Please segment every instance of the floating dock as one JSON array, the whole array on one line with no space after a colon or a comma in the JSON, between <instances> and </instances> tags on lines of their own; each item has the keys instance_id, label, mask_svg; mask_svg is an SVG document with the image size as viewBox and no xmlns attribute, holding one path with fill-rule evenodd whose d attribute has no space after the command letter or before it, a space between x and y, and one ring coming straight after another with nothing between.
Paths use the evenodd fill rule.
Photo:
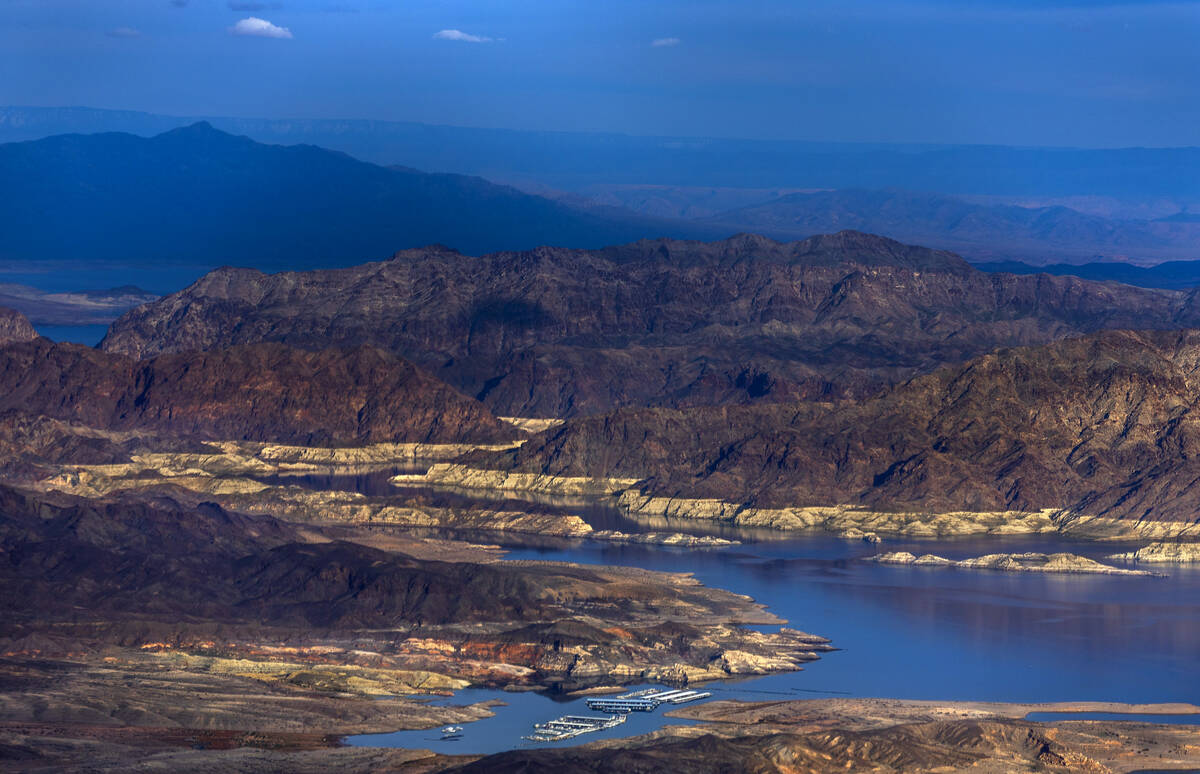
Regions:
<instances>
[{"instance_id":1,"label":"floating dock","mask_svg":"<svg viewBox=\"0 0 1200 774\"><path fill-rule=\"evenodd\" d=\"M544 723L534 725L535 733L522 737L528 741L540 742L550 742L559 741L575 737L583 734L611 728L626 722L626 715L622 714L605 717L594 717L569 715Z\"/></svg>"},{"instance_id":2,"label":"floating dock","mask_svg":"<svg viewBox=\"0 0 1200 774\"><path fill-rule=\"evenodd\" d=\"M587 699L587 706L593 710L614 713L625 713L637 711L650 712L665 703L678 705L711 697L711 692L682 689L678 690L666 689L646 689L612 697L596 697Z\"/></svg>"}]
</instances>

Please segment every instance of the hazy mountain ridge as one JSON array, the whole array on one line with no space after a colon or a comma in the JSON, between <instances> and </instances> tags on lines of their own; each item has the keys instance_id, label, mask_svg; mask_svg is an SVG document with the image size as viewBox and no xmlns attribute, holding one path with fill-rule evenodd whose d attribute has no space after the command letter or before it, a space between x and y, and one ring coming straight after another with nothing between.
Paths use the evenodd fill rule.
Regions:
<instances>
[{"instance_id":1,"label":"hazy mountain ridge","mask_svg":"<svg viewBox=\"0 0 1200 774\"><path fill-rule=\"evenodd\" d=\"M391 260L339 270L266 275L252 270L222 269L211 273L187 289L129 313L111 327L103 348L136 356L270 340L313 349L359 341L396 351L506 416L572 416L637 405L683 406L864 396L890 383L1005 346L1043 343L1081 332L1117 328L1173 328L1200 324L1200 309L1193 295L1042 275L984 274L954 255L852 231L786 244L748 234L713 243L651 240L595 251L548 248L469 259L443 248L403 251Z\"/></svg>"},{"instance_id":2,"label":"hazy mountain ridge","mask_svg":"<svg viewBox=\"0 0 1200 774\"><path fill-rule=\"evenodd\" d=\"M852 229L885 235L898 240L956 250L972 261L1021 258L1035 264L1057 260L1074 262L1100 259L1148 261L1200 257L1200 223L1110 219L1082 213L1066 207L1027 207L979 204L944 195L894 190L838 190L784 195L773 200L713 215L704 221L781 237L796 237L842 229Z\"/></svg>"},{"instance_id":3,"label":"hazy mountain ridge","mask_svg":"<svg viewBox=\"0 0 1200 774\"><path fill-rule=\"evenodd\" d=\"M91 290L51 293L31 286L11 283L0 283L0 304L23 313L33 324L46 325L101 325L110 323L123 313L134 307L153 301L160 296L133 286L126 286L102 290Z\"/></svg>"},{"instance_id":4,"label":"hazy mountain ridge","mask_svg":"<svg viewBox=\"0 0 1200 774\"><path fill-rule=\"evenodd\" d=\"M709 226L584 211L478 178L380 167L311 145L265 145L216 130L209 124L196 124L147 138L127 134L67 135L0 146L0 194L8 204L0 216L0 259L31 263L80 259L80 245L87 245L87 261L215 266L232 263L268 268L334 266L392 254L397 249L431 243L448 243L467 253L528 248L545 243L596 247L659 233L680 236L717 235Z\"/></svg>"},{"instance_id":5,"label":"hazy mountain ridge","mask_svg":"<svg viewBox=\"0 0 1200 774\"><path fill-rule=\"evenodd\" d=\"M979 262L974 265L982 271L1021 274L1042 273L1073 276L1096 281L1118 282L1141 287L1180 290L1187 290L1200 285L1200 261L1169 261L1146 267L1115 261L1078 264L1055 264L1036 266L1018 261L997 261L993 262Z\"/></svg>"},{"instance_id":6,"label":"hazy mountain ridge","mask_svg":"<svg viewBox=\"0 0 1200 774\"><path fill-rule=\"evenodd\" d=\"M445 126L414 123L343 119L262 119L170 116L86 108L44 108L11 106L0 108L0 141L32 139L65 132L119 131L150 135L205 119L224 131L248 135L261 142L317 144L381 164L399 164L515 182L527 180L575 191L593 184L644 184L682 186L760 188L901 188L957 194L1170 196L1185 202L1200 202L1200 147L1102 149L849 143L640 136L606 133L529 131Z\"/></svg>"}]
</instances>

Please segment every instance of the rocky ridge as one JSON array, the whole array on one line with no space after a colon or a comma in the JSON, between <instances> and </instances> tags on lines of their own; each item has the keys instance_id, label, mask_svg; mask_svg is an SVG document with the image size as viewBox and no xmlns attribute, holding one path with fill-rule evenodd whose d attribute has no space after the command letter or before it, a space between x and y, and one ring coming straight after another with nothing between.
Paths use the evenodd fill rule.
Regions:
<instances>
[{"instance_id":1,"label":"rocky ridge","mask_svg":"<svg viewBox=\"0 0 1200 774\"><path fill-rule=\"evenodd\" d=\"M1045 343L1083 332L1119 328L1171 328L1200 324L1200 304L1193 295L1061 277L984 274L954 255L852 231L785 244L749 234L709 243L654 239L600 250L544 248L469 258L441 247L402 251L388 261L336 270L271 274L232 268L213 271L188 288L126 314L111 327L103 348L137 357L271 340L313 349L355 342L381 347L406 357L505 416L559 418L592 414L624 406L687 406L864 397L888 384L1005 346Z\"/></svg>"},{"instance_id":2,"label":"rocky ridge","mask_svg":"<svg viewBox=\"0 0 1200 774\"><path fill-rule=\"evenodd\" d=\"M217 440L235 439L336 446L380 442L422 443L505 442L522 437L518 430L494 417L487 409L394 354L371 347L313 352L275 344L260 344L213 351L165 355L141 361L80 346L36 339L0 347L0 411L17 411L111 431L143 430Z\"/></svg>"}]
</instances>

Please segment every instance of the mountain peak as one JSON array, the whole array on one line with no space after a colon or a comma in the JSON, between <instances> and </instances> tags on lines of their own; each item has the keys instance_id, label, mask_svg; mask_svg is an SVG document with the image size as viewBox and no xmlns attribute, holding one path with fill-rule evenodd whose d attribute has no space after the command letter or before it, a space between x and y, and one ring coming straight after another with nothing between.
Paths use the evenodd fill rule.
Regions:
<instances>
[{"instance_id":1,"label":"mountain peak","mask_svg":"<svg viewBox=\"0 0 1200 774\"><path fill-rule=\"evenodd\" d=\"M191 124L164 132L160 136L166 135L181 136L227 135L227 133L220 131L209 122L210 121L202 120Z\"/></svg>"}]
</instances>

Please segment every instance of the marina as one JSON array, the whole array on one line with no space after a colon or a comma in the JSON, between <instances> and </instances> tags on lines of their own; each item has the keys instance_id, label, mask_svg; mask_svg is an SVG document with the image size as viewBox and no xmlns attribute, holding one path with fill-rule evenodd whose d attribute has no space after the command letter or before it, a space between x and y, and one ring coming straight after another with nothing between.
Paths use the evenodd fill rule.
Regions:
<instances>
[{"instance_id":1,"label":"marina","mask_svg":"<svg viewBox=\"0 0 1200 774\"><path fill-rule=\"evenodd\" d=\"M677 705L700 700L712 696L711 692L681 689L676 690L666 689L646 689L625 694L615 697L603 697L589 698L587 702L588 708L596 711L625 713L637 711L650 712L665 703Z\"/></svg>"},{"instance_id":2,"label":"marina","mask_svg":"<svg viewBox=\"0 0 1200 774\"><path fill-rule=\"evenodd\" d=\"M587 733L613 728L626 722L627 718L624 714L605 717L596 717L569 715L544 723L534 725L535 732L521 738L535 742L556 742L572 738Z\"/></svg>"},{"instance_id":3,"label":"marina","mask_svg":"<svg viewBox=\"0 0 1200 774\"><path fill-rule=\"evenodd\" d=\"M535 733L521 737L528 741L543 743L563 741L584 734L610 729L626 723L630 712L650 712L665 704L678 705L710 697L710 692L685 689L649 688L628 693L615 697L597 697L586 699L588 709L609 713L606 717L567 715L545 723L534 724Z\"/></svg>"}]
</instances>

